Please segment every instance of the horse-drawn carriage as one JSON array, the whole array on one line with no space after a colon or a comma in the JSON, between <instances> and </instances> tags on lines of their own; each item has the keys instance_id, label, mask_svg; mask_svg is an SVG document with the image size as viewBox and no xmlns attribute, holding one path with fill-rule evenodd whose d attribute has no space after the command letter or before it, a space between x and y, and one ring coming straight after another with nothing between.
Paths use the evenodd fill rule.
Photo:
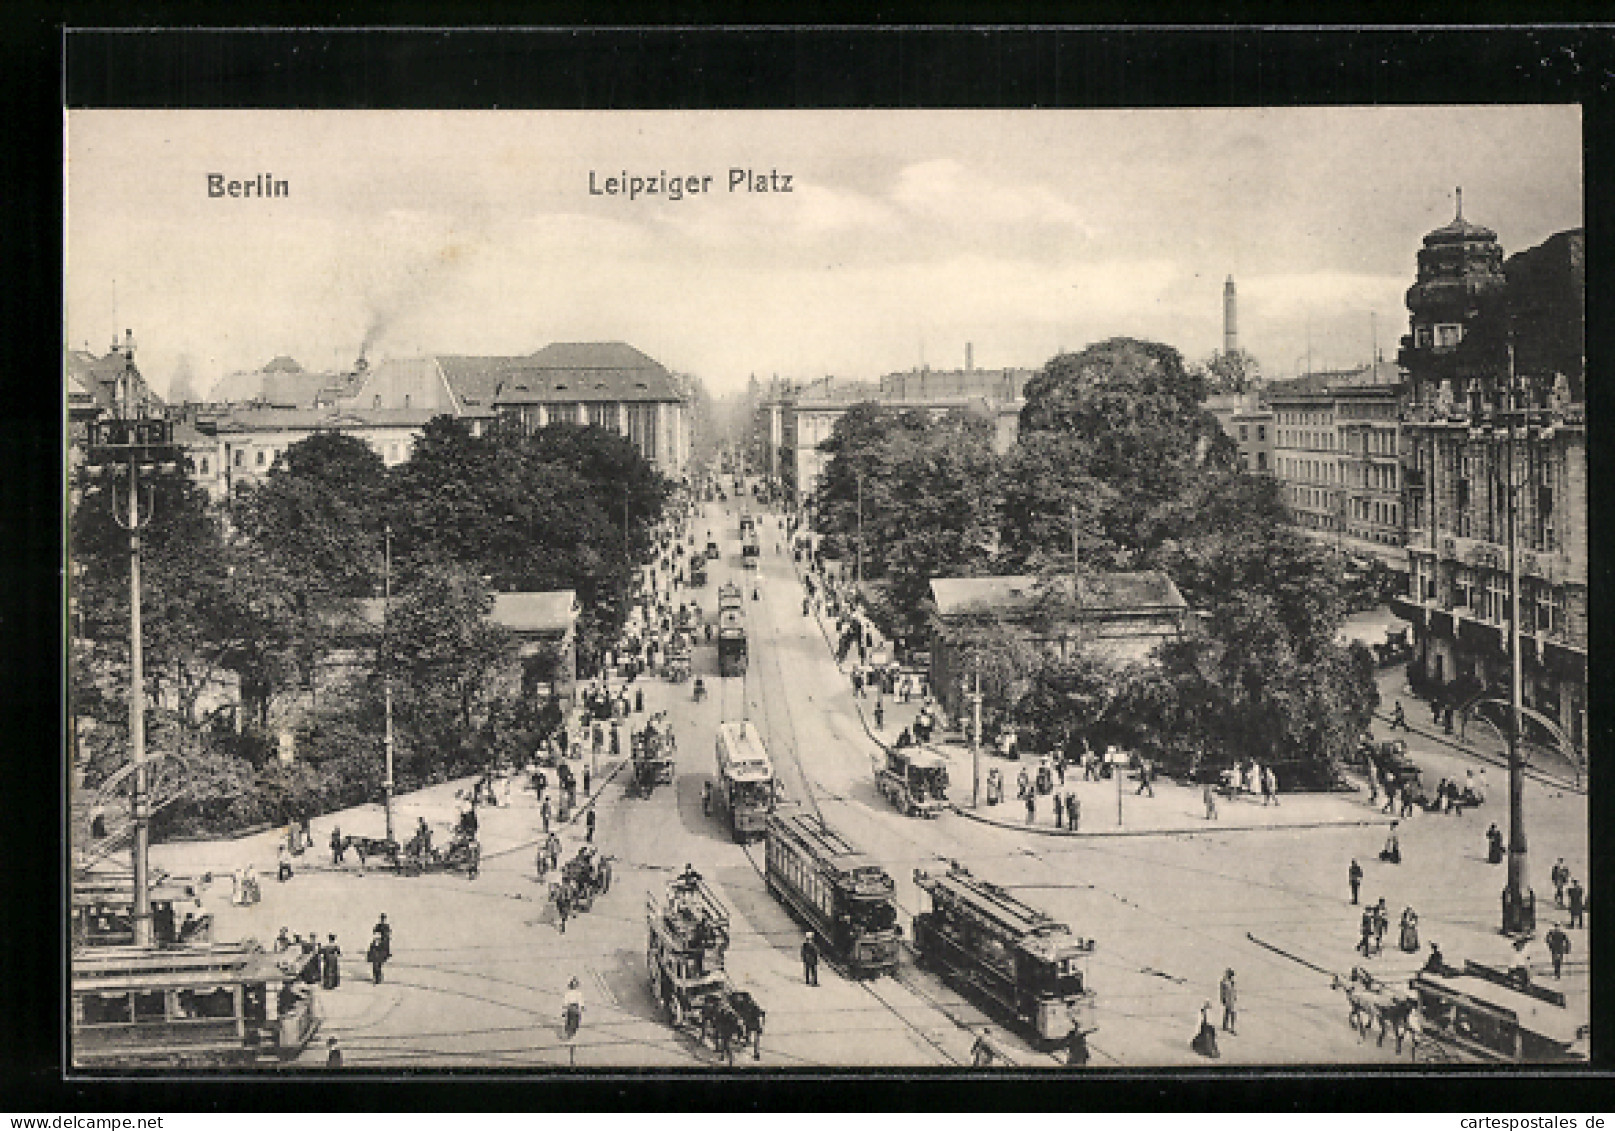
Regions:
<instances>
[{"instance_id":1,"label":"horse-drawn carriage","mask_svg":"<svg viewBox=\"0 0 1615 1131\"><path fill-rule=\"evenodd\" d=\"M592 845L583 845L573 858L562 865L559 880L551 884L551 902L560 902L564 893L569 911L581 913L592 910L594 900L609 891L612 875L611 858L602 855Z\"/></svg>"},{"instance_id":2,"label":"horse-drawn carriage","mask_svg":"<svg viewBox=\"0 0 1615 1131\"><path fill-rule=\"evenodd\" d=\"M404 847L401 860L401 871L406 875L417 875L429 872L453 871L466 873L468 878L475 879L480 869L481 847L475 835L463 827L457 830L446 847L437 849L417 833Z\"/></svg>"},{"instance_id":3,"label":"horse-drawn carriage","mask_svg":"<svg viewBox=\"0 0 1615 1131\"><path fill-rule=\"evenodd\" d=\"M750 1043L758 1060L764 1013L750 993L734 988L723 966L729 939L729 916L721 903L699 874L688 867L669 884L662 898L647 894L647 965L652 998L674 1027L692 1031L732 1063L736 1046Z\"/></svg>"},{"instance_id":4,"label":"horse-drawn carriage","mask_svg":"<svg viewBox=\"0 0 1615 1131\"><path fill-rule=\"evenodd\" d=\"M674 743L672 733L657 716L651 719L643 730L634 734L632 740L633 781L637 792L648 795L657 784L671 784L675 778Z\"/></svg>"}]
</instances>

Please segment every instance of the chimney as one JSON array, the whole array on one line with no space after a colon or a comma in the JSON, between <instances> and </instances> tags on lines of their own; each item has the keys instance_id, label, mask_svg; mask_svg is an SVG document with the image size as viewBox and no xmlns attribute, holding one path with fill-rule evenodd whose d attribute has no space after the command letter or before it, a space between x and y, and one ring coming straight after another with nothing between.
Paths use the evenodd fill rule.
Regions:
<instances>
[{"instance_id":1,"label":"chimney","mask_svg":"<svg viewBox=\"0 0 1615 1131\"><path fill-rule=\"evenodd\" d=\"M1237 340L1236 290L1233 278L1230 274L1226 279L1224 291L1224 339L1223 352L1227 355L1232 355L1238 351Z\"/></svg>"},{"instance_id":2,"label":"chimney","mask_svg":"<svg viewBox=\"0 0 1615 1131\"><path fill-rule=\"evenodd\" d=\"M967 341L965 352L965 372L973 372L973 344Z\"/></svg>"}]
</instances>

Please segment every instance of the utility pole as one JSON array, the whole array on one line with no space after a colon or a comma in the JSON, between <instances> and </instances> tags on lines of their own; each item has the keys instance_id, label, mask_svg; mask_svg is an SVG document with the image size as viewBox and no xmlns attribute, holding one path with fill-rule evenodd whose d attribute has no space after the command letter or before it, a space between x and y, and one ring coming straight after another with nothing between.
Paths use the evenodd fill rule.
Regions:
<instances>
[{"instance_id":1,"label":"utility pole","mask_svg":"<svg viewBox=\"0 0 1615 1131\"><path fill-rule=\"evenodd\" d=\"M1511 662L1509 749L1509 838L1506 887L1502 897L1502 929L1504 933L1525 934L1534 931L1536 925L1534 892L1530 890L1526 873L1527 845L1523 813L1524 761L1520 747L1522 708L1522 671L1519 623L1519 601L1520 579L1517 543L1517 504L1514 471L1517 404L1513 346L1510 342L1507 395L1506 484L1505 490L1510 588L1509 650Z\"/></svg>"},{"instance_id":2,"label":"utility pole","mask_svg":"<svg viewBox=\"0 0 1615 1131\"><path fill-rule=\"evenodd\" d=\"M972 696L972 758L973 778L972 809L979 808L981 729L981 699L978 654L975 658L974 689Z\"/></svg>"},{"instance_id":3,"label":"utility pole","mask_svg":"<svg viewBox=\"0 0 1615 1131\"><path fill-rule=\"evenodd\" d=\"M149 828L151 816L149 770L145 739L142 606L141 593L141 530L150 523L155 501L153 496L143 512L140 503L142 470L173 469L179 457L172 443L172 423L164 418L147 416L144 397L136 398L132 331L126 330L124 344L124 373L119 385L115 417L91 424L87 460L92 473L112 471L110 498L114 521L130 535L130 653L129 724L133 778L131 790L133 899L132 918L133 943L146 948L155 943L149 889ZM118 504L115 466L126 465L129 495L126 511Z\"/></svg>"},{"instance_id":4,"label":"utility pole","mask_svg":"<svg viewBox=\"0 0 1615 1131\"><path fill-rule=\"evenodd\" d=\"M394 751L393 696L391 673L390 630L390 602L391 592L390 569L390 552L391 534L390 523L384 526L384 622L383 627L384 675L384 698L385 720L384 746L385 760L384 799L385 836L388 841L395 841L393 805L395 783L394 778Z\"/></svg>"},{"instance_id":5,"label":"utility pole","mask_svg":"<svg viewBox=\"0 0 1615 1131\"><path fill-rule=\"evenodd\" d=\"M855 589L861 591L861 585L863 578L863 562L864 550L862 504L863 482L864 478L863 473L860 469L856 474L857 486L857 549L855 579Z\"/></svg>"}]
</instances>

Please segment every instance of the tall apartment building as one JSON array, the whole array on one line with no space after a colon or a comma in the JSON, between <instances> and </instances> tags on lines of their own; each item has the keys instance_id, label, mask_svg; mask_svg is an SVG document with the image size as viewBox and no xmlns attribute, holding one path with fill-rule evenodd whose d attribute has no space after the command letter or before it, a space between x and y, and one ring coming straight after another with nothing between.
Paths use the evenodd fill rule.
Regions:
<instances>
[{"instance_id":1,"label":"tall apartment building","mask_svg":"<svg viewBox=\"0 0 1615 1131\"><path fill-rule=\"evenodd\" d=\"M1417 258L1417 280L1406 294L1411 323L1398 356L1410 379L1402 458L1410 567L1409 593L1392 607L1415 626L1416 672L1460 705L1481 696L1507 698L1510 678L1509 624L1511 606L1509 517L1513 513L1520 580L1520 623L1524 702L1532 717L1561 733L1574 753L1585 749L1587 694L1587 497L1583 337L1584 303L1583 232L1568 230L1506 260L1493 232L1464 219L1460 209L1453 222L1426 235Z\"/></svg>"}]
</instances>

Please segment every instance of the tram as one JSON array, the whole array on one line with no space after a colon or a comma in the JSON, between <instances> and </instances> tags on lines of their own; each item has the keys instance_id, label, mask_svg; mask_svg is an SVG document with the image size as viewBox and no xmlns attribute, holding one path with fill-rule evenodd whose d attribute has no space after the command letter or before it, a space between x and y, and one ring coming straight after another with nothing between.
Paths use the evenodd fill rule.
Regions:
<instances>
[{"instance_id":1,"label":"tram","mask_svg":"<svg viewBox=\"0 0 1615 1131\"><path fill-rule=\"evenodd\" d=\"M744 568L755 569L759 567L760 561L760 548L759 539L756 531L752 530L742 538L742 564Z\"/></svg>"},{"instance_id":2,"label":"tram","mask_svg":"<svg viewBox=\"0 0 1615 1131\"><path fill-rule=\"evenodd\" d=\"M855 976L896 971L901 930L897 922L894 881L882 867L808 813L774 813L767 821L765 879L768 889L814 931Z\"/></svg>"},{"instance_id":3,"label":"tram","mask_svg":"<svg viewBox=\"0 0 1615 1131\"><path fill-rule=\"evenodd\" d=\"M71 895L71 937L74 947L128 946L133 943L133 878L127 873L77 875L73 880ZM168 945L209 942L212 936L212 915L203 912L194 887L158 874L149 885L149 902L152 914L154 941L159 945Z\"/></svg>"},{"instance_id":4,"label":"tram","mask_svg":"<svg viewBox=\"0 0 1615 1131\"><path fill-rule=\"evenodd\" d=\"M744 721L720 723L716 739L716 783L714 794L718 810L728 824L735 840L741 842L764 833L768 817L775 807L776 787L772 765L763 742L754 724Z\"/></svg>"},{"instance_id":5,"label":"tram","mask_svg":"<svg viewBox=\"0 0 1615 1131\"><path fill-rule=\"evenodd\" d=\"M1093 1002L1084 970L1094 949L1094 940L1075 936L1068 926L1029 906L1005 889L974 877L955 861L946 873L934 876L917 869L914 874L915 884L928 894L933 908L914 917L914 946L917 962L931 966L973 990L1029 1026L1041 1041L1064 1041L1075 1027L1092 1028L1082 1023Z\"/></svg>"},{"instance_id":6,"label":"tram","mask_svg":"<svg viewBox=\"0 0 1615 1131\"><path fill-rule=\"evenodd\" d=\"M115 1066L272 1065L294 1059L311 1040L320 1023L315 986L300 979L292 964L283 966L253 942L164 948L94 947L77 949L72 956L71 1007L72 1061L78 1067Z\"/></svg>"},{"instance_id":7,"label":"tram","mask_svg":"<svg viewBox=\"0 0 1615 1131\"><path fill-rule=\"evenodd\" d=\"M724 677L743 676L747 670L748 655L745 625L744 600L741 589L733 583L727 583L719 587L718 657L720 675Z\"/></svg>"}]
</instances>

